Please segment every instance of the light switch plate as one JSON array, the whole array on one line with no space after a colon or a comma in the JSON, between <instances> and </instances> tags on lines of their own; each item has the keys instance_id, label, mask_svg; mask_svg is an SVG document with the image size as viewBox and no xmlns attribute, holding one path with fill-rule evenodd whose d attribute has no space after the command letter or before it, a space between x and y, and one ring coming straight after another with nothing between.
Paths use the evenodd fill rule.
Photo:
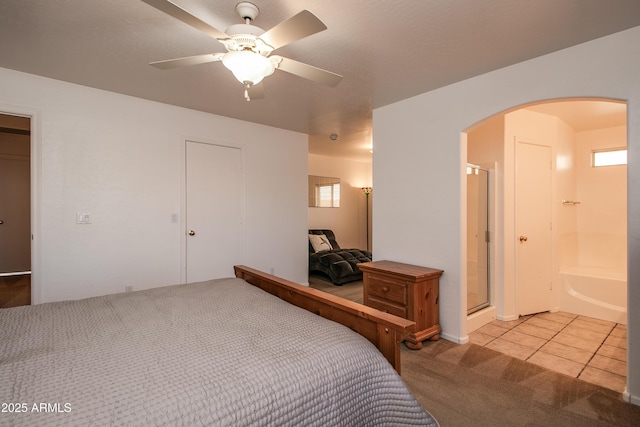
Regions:
<instances>
[{"instance_id":1,"label":"light switch plate","mask_svg":"<svg viewBox=\"0 0 640 427\"><path fill-rule=\"evenodd\" d=\"M77 212L76 215L76 224L91 224L91 214L86 212Z\"/></svg>"}]
</instances>

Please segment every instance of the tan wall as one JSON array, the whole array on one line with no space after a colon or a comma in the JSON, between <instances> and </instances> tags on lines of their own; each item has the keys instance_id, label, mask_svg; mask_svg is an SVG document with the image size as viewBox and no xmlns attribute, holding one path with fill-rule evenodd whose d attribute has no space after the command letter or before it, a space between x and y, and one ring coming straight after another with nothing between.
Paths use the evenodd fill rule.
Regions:
<instances>
[{"instance_id":1,"label":"tan wall","mask_svg":"<svg viewBox=\"0 0 640 427\"><path fill-rule=\"evenodd\" d=\"M310 154L308 162L308 174L312 175L341 178L341 202L339 208L324 208L308 207L308 220L309 228L332 229L335 233L337 242L344 248L367 248L366 223L366 198L360 187L371 186L371 163L361 162L325 156ZM370 200L374 197L375 188L369 196ZM371 220L368 224L371 228Z\"/></svg>"},{"instance_id":2,"label":"tan wall","mask_svg":"<svg viewBox=\"0 0 640 427\"><path fill-rule=\"evenodd\" d=\"M577 196L581 204L576 206L578 237L578 265L613 268L622 271L627 270L627 166L611 166L595 168L591 166L591 154L593 150L626 147L626 126L611 128L577 133L576 148L576 164Z\"/></svg>"}]
</instances>

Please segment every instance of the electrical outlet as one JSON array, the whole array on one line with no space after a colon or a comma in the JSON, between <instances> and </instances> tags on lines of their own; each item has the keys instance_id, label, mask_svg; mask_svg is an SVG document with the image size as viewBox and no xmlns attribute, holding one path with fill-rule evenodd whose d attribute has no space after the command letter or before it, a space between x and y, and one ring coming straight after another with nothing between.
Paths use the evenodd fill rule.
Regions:
<instances>
[{"instance_id":1,"label":"electrical outlet","mask_svg":"<svg viewBox=\"0 0 640 427\"><path fill-rule=\"evenodd\" d=\"M126 285L125 288L125 292L133 292L133 285Z\"/></svg>"}]
</instances>

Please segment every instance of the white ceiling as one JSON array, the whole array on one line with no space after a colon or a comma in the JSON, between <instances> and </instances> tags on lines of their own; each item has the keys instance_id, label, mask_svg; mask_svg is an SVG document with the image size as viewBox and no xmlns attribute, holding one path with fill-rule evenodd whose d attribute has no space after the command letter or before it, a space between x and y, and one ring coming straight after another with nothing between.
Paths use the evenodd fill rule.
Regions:
<instances>
[{"instance_id":1,"label":"white ceiling","mask_svg":"<svg viewBox=\"0 0 640 427\"><path fill-rule=\"evenodd\" d=\"M309 0L253 1L262 11L254 23L267 30L304 9L310 10L326 24L329 29L276 50L277 54L341 74L345 77L336 88L324 87L280 71L264 80L266 98L249 102L244 101L242 87L219 62L163 71L147 65L152 61L223 51L223 45L208 36L138 0L0 0L0 66L70 82L309 134L309 152L366 160L370 158L372 109L487 72L606 35L640 25L640 0ZM236 0L174 0L178 4L222 31L240 21L235 11ZM329 140L332 133L340 135L337 141Z\"/></svg>"}]
</instances>

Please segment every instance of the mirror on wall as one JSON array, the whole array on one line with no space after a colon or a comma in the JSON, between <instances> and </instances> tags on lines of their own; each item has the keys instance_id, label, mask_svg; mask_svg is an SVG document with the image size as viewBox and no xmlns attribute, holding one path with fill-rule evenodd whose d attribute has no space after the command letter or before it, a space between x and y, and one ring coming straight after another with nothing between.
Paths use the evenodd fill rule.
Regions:
<instances>
[{"instance_id":1,"label":"mirror on wall","mask_svg":"<svg viewBox=\"0 0 640 427\"><path fill-rule=\"evenodd\" d=\"M309 207L340 207L340 179L335 177L327 177L308 175L308 191Z\"/></svg>"}]
</instances>

